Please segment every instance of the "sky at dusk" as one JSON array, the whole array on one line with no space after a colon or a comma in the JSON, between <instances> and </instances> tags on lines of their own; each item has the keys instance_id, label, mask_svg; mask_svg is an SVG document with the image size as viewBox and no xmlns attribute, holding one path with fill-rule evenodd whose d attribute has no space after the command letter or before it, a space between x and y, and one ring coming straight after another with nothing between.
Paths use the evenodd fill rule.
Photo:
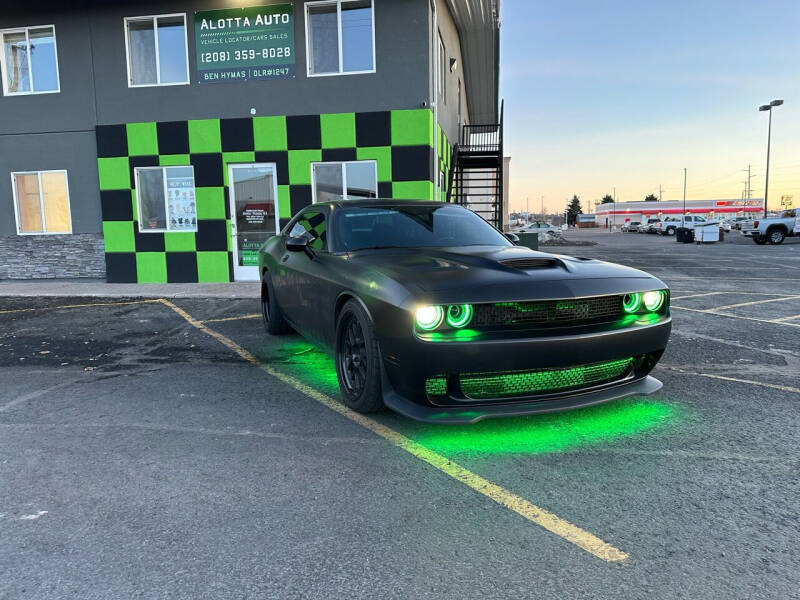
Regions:
<instances>
[{"instance_id":1,"label":"sky at dusk","mask_svg":"<svg viewBox=\"0 0 800 600\"><path fill-rule=\"evenodd\" d=\"M768 112L758 112L758 106L778 97L786 102L773 113L769 197L770 208L777 208L782 194L793 194L795 206L800 206L800 0L766 1L710 0L654 2L619 0L586 0L557 2L504 0L501 5L501 97L505 99L505 151L511 157L510 210L524 210L528 196L531 210L538 212L542 195L546 211L561 211L573 193L581 197L584 213L615 186L618 201L639 200L663 187L663 200L682 198L684 166L688 169L687 199L741 198L748 164L753 165L753 197L763 198Z\"/></svg>"}]
</instances>

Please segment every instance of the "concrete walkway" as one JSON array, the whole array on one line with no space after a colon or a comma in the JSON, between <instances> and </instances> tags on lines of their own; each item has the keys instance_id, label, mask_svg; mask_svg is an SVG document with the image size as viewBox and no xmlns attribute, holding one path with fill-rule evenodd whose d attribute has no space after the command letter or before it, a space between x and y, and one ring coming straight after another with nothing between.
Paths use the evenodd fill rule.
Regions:
<instances>
[{"instance_id":1,"label":"concrete walkway","mask_svg":"<svg viewBox=\"0 0 800 600\"><path fill-rule=\"evenodd\" d=\"M260 282L161 284L121 284L109 283L101 279L42 279L38 280L0 280L0 297L73 297L150 298L260 298Z\"/></svg>"}]
</instances>

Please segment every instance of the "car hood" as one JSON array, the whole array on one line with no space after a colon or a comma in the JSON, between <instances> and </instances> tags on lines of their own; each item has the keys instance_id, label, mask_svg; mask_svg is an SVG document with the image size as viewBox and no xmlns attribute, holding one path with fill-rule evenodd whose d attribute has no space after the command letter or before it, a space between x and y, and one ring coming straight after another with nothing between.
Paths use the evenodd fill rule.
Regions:
<instances>
[{"instance_id":1,"label":"car hood","mask_svg":"<svg viewBox=\"0 0 800 600\"><path fill-rule=\"evenodd\" d=\"M350 254L350 265L359 270L379 271L385 276L404 286L415 298L441 302L487 302L503 300L529 300L543 298L566 298L647 290L666 286L656 278L642 271L616 264L595 260L534 251L523 247L471 246L452 248L398 249L360 251ZM515 268L514 261L520 259L540 259L541 264L531 268Z\"/></svg>"}]
</instances>

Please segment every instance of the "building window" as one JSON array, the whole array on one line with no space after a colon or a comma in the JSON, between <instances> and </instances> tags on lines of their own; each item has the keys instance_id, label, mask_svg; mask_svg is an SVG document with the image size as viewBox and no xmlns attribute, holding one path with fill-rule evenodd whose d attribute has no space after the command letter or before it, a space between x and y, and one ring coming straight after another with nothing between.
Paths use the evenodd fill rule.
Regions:
<instances>
[{"instance_id":1,"label":"building window","mask_svg":"<svg viewBox=\"0 0 800 600\"><path fill-rule=\"evenodd\" d=\"M135 169L135 175L140 232L157 232L174 231L197 232L197 215L193 166L172 166L170 167L141 167Z\"/></svg>"},{"instance_id":2,"label":"building window","mask_svg":"<svg viewBox=\"0 0 800 600\"><path fill-rule=\"evenodd\" d=\"M438 81L438 90L441 101L446 104L446 49L441 35L439 35L439 66L438 70L439 74Z\"/></svg>"},{"instance_id":3,"label":"building window","mask_svg":"<svg viewBox=\"0 0 800 600\"><path fill-rule=\"evenodd\" d=\"M314 203L340 200L344 199L377 198L377 162L372 160L367 161L335 162L312 163L312 187Z\"/></svg>"},{"instance_id":4,"label":"building window","mask_svg":"<svg viewBox=\"0 0 800 600\"><path fill-rule=\"evenodd\" d=\"M188 60L188 52L185 14L173 14L141 17L124 18L128 79L129 87L171 85L185 85L189 83Z\"/></svg>"},{"instance_id":5,"label":"building window","mask_svg":"<svg viewBox=\"0 0 800 600\"><path fill-rule=\"evenodd\" d=\"M17 232L21 235L44 234L71 234L71 224L67 172L63 170L48 171L16 172L11 174L17 221Z\"/></svg>"},{"instance_id":6,"label":"building window","mask_svg":"<svg viewBox=\"0 0 800 600\"><path fill-rule=\"evenodd\" d=\"M60 89L55 32L54 25L0 30L0 38L2 42L2 50L0 54L0 67L3 73L3 90L5 95L17 95L51 93L58 93Z\"/></svg>"},{"instance_id":7,"label":"building window","mask_svg":"<svg viewBox=\"0 0 800 600\"><path fill-rule=\"evenodd\" d=\"M374 15L372 0L324 0L306 3L307 74L311 76L363 73L375 72Z\"/></svg>"}]
</instances>

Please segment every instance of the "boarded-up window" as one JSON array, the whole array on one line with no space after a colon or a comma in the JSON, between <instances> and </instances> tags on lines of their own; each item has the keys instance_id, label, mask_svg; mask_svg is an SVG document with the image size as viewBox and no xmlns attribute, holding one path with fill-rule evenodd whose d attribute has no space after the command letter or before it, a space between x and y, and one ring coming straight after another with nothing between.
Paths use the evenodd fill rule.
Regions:
<instances>
[{"instance_id":1,"label":"boarded-up window","mask_svg":"<svg viewBox=\"0 0 800 600\"><path fill-rule=\"evenodd\" d=\"M67 175L66 171L40 171L38 172L21 172L12 174L16 207L18 234L71 234L71 223Z\"/></svg>"}]
</instances>

